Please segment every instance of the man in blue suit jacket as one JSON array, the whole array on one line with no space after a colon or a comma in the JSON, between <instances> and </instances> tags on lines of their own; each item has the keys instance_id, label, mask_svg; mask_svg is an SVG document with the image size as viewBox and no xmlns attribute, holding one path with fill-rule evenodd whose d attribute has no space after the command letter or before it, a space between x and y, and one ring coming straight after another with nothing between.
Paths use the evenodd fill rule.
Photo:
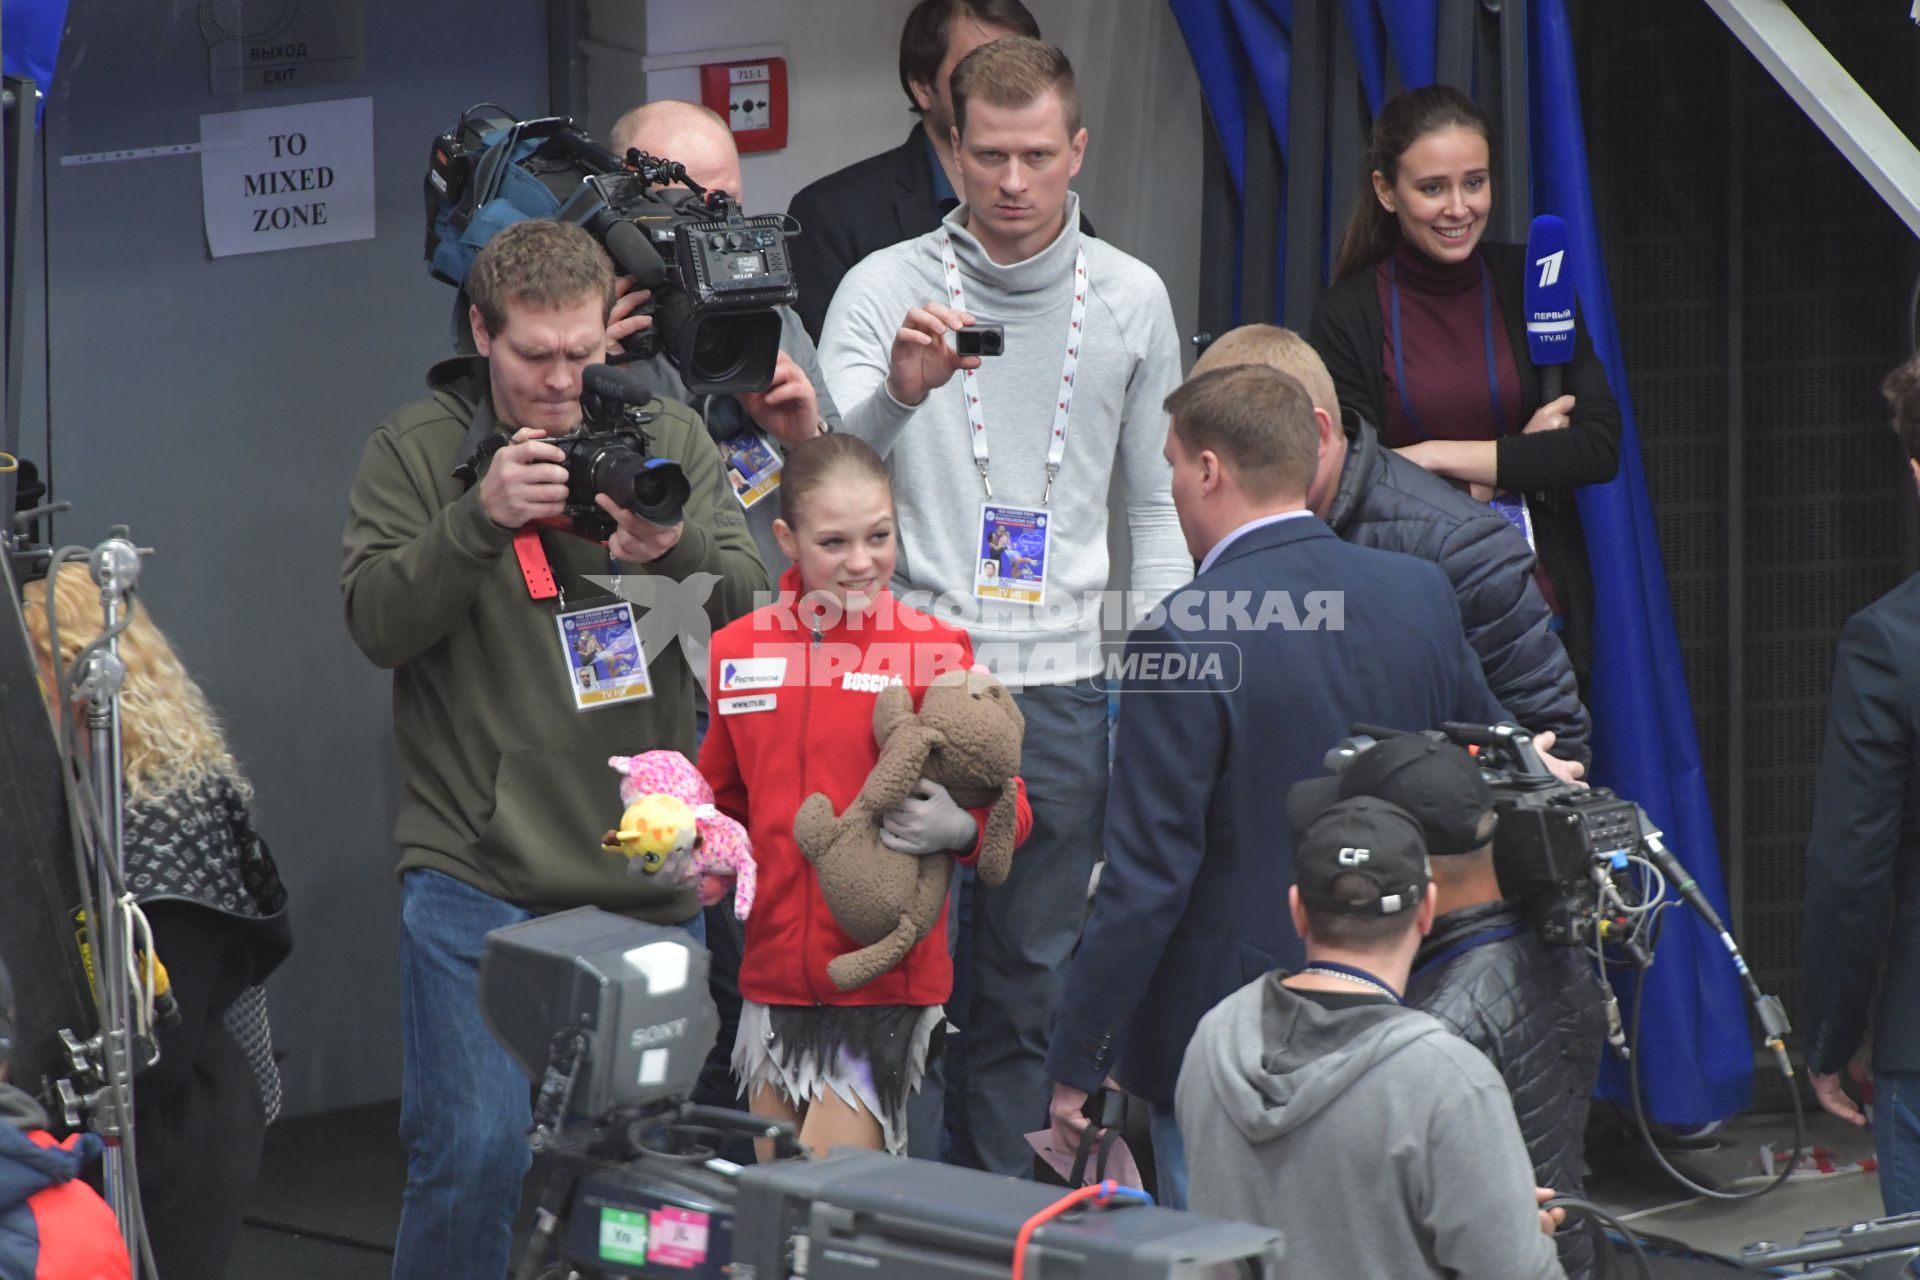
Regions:
<instances>
[{"instance_id":1,"label":"man in blue suit jacket","mask_svg":"<svg viewBox=\"0 0 1920 1280\"><path fill-rule=\"evenodd\" d=\"M1085 1097L1111 1075L1151 1104L1162 1203L1184 1208L1184 1168L1171 1106L1183 1054L1201 1016L1226 996L1270 970L1301 965L1304 954L1285 907L1294 876L1284 800L1293 782L1324 773L1324 754L1359 721L1418 731L1452 720L1494 724L1508 718L1487 687L1445 573L1434 563L1343 542L1304 505L1318 459L1319 436L1310 398L1297 380L1268 366L1220 368L1192 378L1167 399L1174 497L1189 549L1201 561L1199 575L1130 635L1121 667L1122 706L1105 828L1106 865L1078 952L1071 964L1048 1056L1056 1147L1077 1146Z\"/></svg>"},{"instance_id":2,"label":"man in blue suit jacket","mask_svg":"<svg viewBox=\"0 0 1920 1280\"><path fill-rule=\"evenodd\" d=\"M1836 651L1827 729L1807 850L1802 995L1798 1017L1810 1082L1824 1109L1859 1126L1868 1120L1843 1090L1842 1067L1863 1079L1865 1063L1855 1057L1870 1042L1875 1105L1872 1118L1882 1199L1889 1216L1920 1211L1920 983L1920 657L1920 574L1916 574L1848 619ZM1912 481L1920 489L1920 355L1914 355L1883 383Z\"/></svg>"}]
</instances>

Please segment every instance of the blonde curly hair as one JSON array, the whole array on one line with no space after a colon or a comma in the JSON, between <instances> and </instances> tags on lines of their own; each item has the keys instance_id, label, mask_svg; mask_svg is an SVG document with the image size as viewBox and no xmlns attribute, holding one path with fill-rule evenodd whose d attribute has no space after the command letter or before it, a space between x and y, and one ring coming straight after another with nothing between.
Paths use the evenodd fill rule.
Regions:
<instances>
[{"instance_id":1,"label":"blonde curly hair","mask_svg":"<svg viewBox=\"0 0 1920 1280\"><path fill-rule=\"evenodd\" d=\"M118 650L127 670L120 697L121 732L127 803L134 804L197 789L221 777L229 781L246 797L251 791L231 754L213 709L162 632L136 603L133 619L118 641ZM99 592L84 565L66 562L51 578L25 584L25 619L45 676L69 668L80 652L103 629ZM49 582L57 617L61 653L58 665L52 661L48 608ZM46 691L50 704L59 694L51 680Z\"/></svg>"}]
</instances>

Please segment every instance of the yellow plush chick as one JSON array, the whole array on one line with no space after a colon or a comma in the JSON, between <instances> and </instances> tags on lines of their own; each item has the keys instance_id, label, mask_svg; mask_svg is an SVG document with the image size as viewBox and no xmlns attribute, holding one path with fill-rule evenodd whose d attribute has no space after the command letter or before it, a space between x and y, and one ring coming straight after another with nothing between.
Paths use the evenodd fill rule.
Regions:
<instances>
[{"instance_id":1,"label":"yellow plush chick","mask_svg":"<svg viewBox=\"0 0 1920 1280\"><path fill-rule=\"evenodd\" d=\"M602 842L604 848L621 852L636 863L639 870L650 875L659 872L677 855L689 855L697 838L696 814L692 808L676 797L664 794L651 794L642 797L625 810L618 830L608 832Z\"/></svg>"}]
</instances>

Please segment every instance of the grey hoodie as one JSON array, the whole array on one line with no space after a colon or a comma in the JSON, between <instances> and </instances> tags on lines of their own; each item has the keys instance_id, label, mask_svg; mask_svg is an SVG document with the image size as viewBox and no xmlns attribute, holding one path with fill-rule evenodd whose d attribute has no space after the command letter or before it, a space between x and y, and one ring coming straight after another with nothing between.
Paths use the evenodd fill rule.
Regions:
<instances>
[{"instance_id":1,"label":"grey hoodie","mask_svg":"<svg viewBox=\"0 0 1920 1280\"><path fill-rule=\"evenodd\" d=\"M1551 1241L1539 1231L1532 1170L1503 1081L1483 1056L1425 1014L1380 1000L1330 1009L1283 986L1277 971L1239 990L1203 1017L1185 1056L1175 1099L1190 1172L1190 1207L1197 1213L1267 1225L1283 1232L1290 1273L1318 1280L1354 1280L1464 1277L1473 1280L1561 1280L1564 1275Z\"/></svg>"}]
</instances>

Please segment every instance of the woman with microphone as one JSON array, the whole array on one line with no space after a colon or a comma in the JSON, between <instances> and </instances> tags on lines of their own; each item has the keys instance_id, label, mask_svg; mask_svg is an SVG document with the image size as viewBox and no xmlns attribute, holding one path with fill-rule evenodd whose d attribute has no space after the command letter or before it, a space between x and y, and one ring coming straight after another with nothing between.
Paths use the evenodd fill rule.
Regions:
<instances>
[{"instance_id":1,"label":"woman with microphone","mask_svg":"<svg viewBox=\"0 0 1920 1280\"><path fill-rule=\"evenodd\" d=\"M1375 425L1388 446L1498 508L1528 536L1538 555L1537 577L1583 685L1591 657L1592 587L1574 488L1611 481L1618 466L1621 415L1585 333L1576 332L1574 357L1565 374L1567 394L1548 400L1527 350L1524 304L1525 247L1482 240L1492 205L1491 133L1487 118L1469 98L1449 86L1430 86L1401 93L1387 103L1373 123L1367 183L1343 238L1332 286L1314 316L1311 338L1334 380L1341 404Z\"/></svg>"}]
</instances>

